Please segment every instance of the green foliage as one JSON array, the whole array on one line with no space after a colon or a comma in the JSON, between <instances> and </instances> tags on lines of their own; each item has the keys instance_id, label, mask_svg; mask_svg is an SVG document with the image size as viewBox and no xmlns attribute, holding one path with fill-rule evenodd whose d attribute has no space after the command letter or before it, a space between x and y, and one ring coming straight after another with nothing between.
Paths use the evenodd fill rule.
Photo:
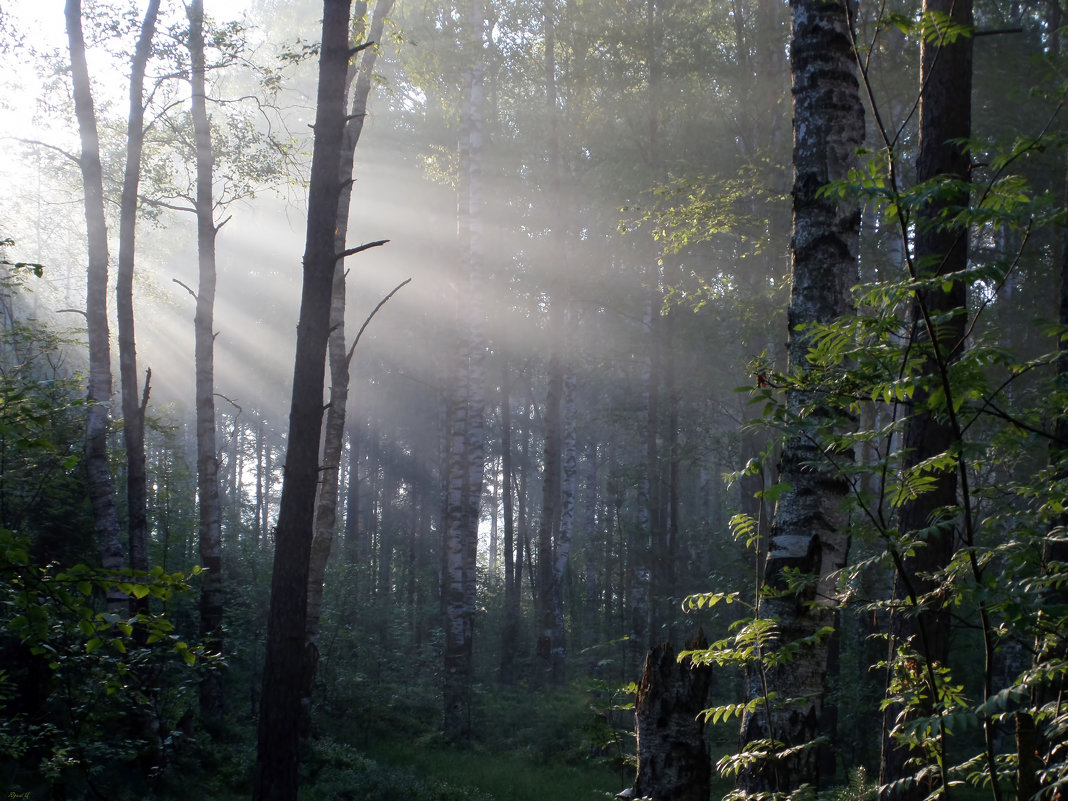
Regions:
<instances>
[{"instance_id":1,"label":"green foliage","mask_svg":"<svg viewBox=\"0 0 1068 801\"><path fill-rule=\"evenodd\" d=\"M27 771L20 780L27 785L100 783L121 764L140 759L159 765L159 752L169 750L175 742L159 733L175 728L179 716L188 708L195 676L181 673L196 662L200 649L180 638L171 622L160 613L121 614L100 609L103 598L118 591L128 596L165 602L188 588L186 575L164 573L159 567L147 572L110 572L81 563L62 570L54 564L38 565L31 560L28 540L6 529L0 529L0 638L8 655L22 654L17 665L9 668L4 688L18 688L8 721L0 733L0 755Z\"/></svg>"}]
</instances>

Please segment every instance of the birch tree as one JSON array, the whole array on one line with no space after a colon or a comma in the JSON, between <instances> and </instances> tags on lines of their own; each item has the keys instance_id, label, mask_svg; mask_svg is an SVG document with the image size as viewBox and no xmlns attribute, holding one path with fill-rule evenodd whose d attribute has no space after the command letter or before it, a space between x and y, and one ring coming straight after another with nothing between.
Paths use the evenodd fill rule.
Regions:
<instances>
[{"instance_id":1,"label":"birch tree","mask_svg":"<svg viewBox=\"0 0 1068 801\"><path fill-rule=\"evenodd\" d=\"M218 230L214 217L213 183L214 159L209 119L207 114L203 22L203 0L192 0L188 9L189 26L188 45L191 61L191 112L196 150L196 193L197 245L199 273L194 322L196 440L197 446L197 492L199 512L198 550L204 572L200 600L200 636L212 653L220 653L222 645L223 597L221 526L214 392L214 310L216 286L216 237ZM202 682L199 701L202 718L213 724L220 720L223 701L221 679L215 671L210 671Z\"/></svg>"},{"instance_id":2,"label":"birch tree","mask_svg":"<svg viewBox=\"0 0 1068 801\"><path fill-rule=\"evenodd\" d=\"M744 792L791 792L803 784L820 785L820 762L816 744L827 728L826 681L834 661L833 624L834 571L844 565L847 521L843 508L846 484L809 432L821 423L813 392L791 390L786 399L787 414L798 421L802 429L785 442L780 463L781 496L776 509L763 577L765 588L759 601L758 618L775 622L776 637L760 639L760 647L770 649L797 642L801 646L795 659L786 663L761 660L748 671L748 698L756 702L743 718L741 738L744 751L756 758L739 773L737 787ZM819 191L829 183L844 178L864 140L864 122L850 33L849 1L794 0L791 55L794 107L792 285L789 313L789 360L792 371L806 371L811 342L804 332L807 325L835 320L849 311L849 289L855 280L860 214L856 204ZM810 577L799 590L791 575Z\"/></svg>"},{"instance_id":3,"label":"birch tree","mask_svg":"<svg viewBox=\"0 0 1068 801\"><path fill-rule=\"evenodd\" d=\"M144 418L149 390L150 372L146 377L143 398L140 393L137 364L133 288L138 200L144 139L144 80L159 9L159 0L151 0L147 7L131 64L126 160L120 202L118 260L116 286L116 299L124 440L127 460L127 507L130 566L137 570L148 570L147 540L148 536L144 431ZM147 600L133 603L140 608L147 608Z\"/></svg>"},{"instance_id":4,"label":"birch tree","mask_svg":"<svg viewBox=\"0 0 1068 801\"><path fill-rule=\"evenodd\" d=\"M457 207L457 234L459 251L460 287L457 299L458 341L448 409L446 460L446 500L443 555L444 567L442 602L445 616L444 683L444 712L443 729L450 738L467 739L471 732L471 688L478 532L484 465L485 354L482 288L484 266L482 165L483 157L484 67L482 57L485 20L482 0L466 0L462 10L463 46L467 65L462 77L463 91L459 139L459 169Z\"/></svg>"},{"instance_id":5,"label":"birch tree","mask_svg":"<svg viewBox=\"0 0 1068 801\"><path fill-rule=\"evenodd\" d=\"M107 431L109 422L112 385L107 293L108 287L108 237L104 206L103 174L96 118L85 51L80 0L66 0L65 17L70 56L75 110L79 128L81 152L79 162L82 177L88 244L86 315L89 363L85 450L89 491L101 564L105 569L120 570L124 562L120 529L107 450ZM122 593L113 590L108 596L109 611L119 612L126 599Z\"/></svg>"}]
</instances>

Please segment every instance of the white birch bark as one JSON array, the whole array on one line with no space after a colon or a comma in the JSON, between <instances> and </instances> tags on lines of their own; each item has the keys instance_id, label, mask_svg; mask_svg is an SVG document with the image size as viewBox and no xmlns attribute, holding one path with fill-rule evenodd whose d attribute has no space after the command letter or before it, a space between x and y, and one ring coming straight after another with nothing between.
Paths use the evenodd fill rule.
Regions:
<instances>
[{"instance_id":1,"label":"white birch bark","mask_svg":"<svg viewBox=\"0 0 1068 801\"><path fill-rule=\"evenodd\" d=\"M806 370L809 345L799 327L833 320L850 311L849 288L854 282L860 215L856 204L818 193L823 186L846 175L864 138L864 121L849 30L848 0L794 0L791 57L794 103L794 212L792 292L789 310L789 354L791 370ZM847 487L812 439L798 433L783 445L779 478L790 486L779 502L771 532L763 582L779 592L760 600L759 617L776 619L781 643L793 642L836 622L826 599L833 597L832 574L844 562L847 522L841 505ZM770 756L753 763L738 776L738 788L747 792L790 792L805 782L819 787L821 768L818 748L803 746L827 731L826 678L836 662L836 641L832 638L801 649L796 659L773 669L762 663L748 671L749 699L765 699L765 691L777 693L774 702L761 702L742 720L742 746L770 739ZM785 591L787 567L818 578L818 586L799 593ZM785 401L792 416L819 405L812 394L793 390ZM798 747L788 758L779 755L784 749Z\"/></svg>"},{"instance_id":2,"label":"white birch bark","mask_svg":"<svg viewBox=\"0 0 1068 801\"><path fill-rule=\"evenodd\" d=\"M453 388L449 411L447 455L443 596L445 631L443 705L443 730L451 739L466 740L470 735L473 638L476 586L476 563L484 462L485 352L482 289L484 253L482 213L483 193L482 183L484 80L482 60L484 16L482 0L468 0L463 9L464 43L469 66L464 72L459 143L460 172L458 186L457 229L463 289L458 299L457 318L459 329L458 362L451 378Z\"/></svg>"}]
</instances>

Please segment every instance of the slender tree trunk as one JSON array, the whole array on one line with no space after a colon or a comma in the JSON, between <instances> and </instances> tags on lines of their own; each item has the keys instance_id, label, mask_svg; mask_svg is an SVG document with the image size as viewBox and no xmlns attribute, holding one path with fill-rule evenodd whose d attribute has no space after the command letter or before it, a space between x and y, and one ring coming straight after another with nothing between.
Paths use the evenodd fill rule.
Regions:
<instances>
[{"instance_id":1,"label":"slender tree trunk","mask_svg":"<svg viewBox=\"0 0 1068 801\"><path fill-rule=\"evenodd\" d=\"M336 525L341 460L343 449L350 376L350 356L347 352L345 325L346 289L344 262L339 260L332 279L328 352L331 382L326 417L323 447L323 461L315 520L308 581L308 648L317 654L325 573L332 547ZM378 48L372 45L363 50L353 89L350 112L345 128L340 157L338 179L342 188L338 202L335 247L337 252L343 252L346 246L356 150L364 122ZM378 42L383 32L385 16L393 4L393 0L380 0L376 3L368 35L368 42ZM304 705L310 708L314 671L309 669ZM367 4L359 1L355 6L355 18L363 22L367 12Z\"/></svg>"},{"instance_id":2,"label":"slender tree trunk","mask_svg":"<svg viewBox=\"0 0 1068 801\"><path fill-rule=\"evenodd\" d=\"M918 659L927 689L928 707L920 714L933 714L936 693L934 673L947 662L949 654L949 610L937 603L921 606L919 600L937 585L927 577L948 565L956 546L958 475L954 470L939 474L933 488L903 506L899 516L901 534L914 537L921 531L925 545L901 561L903 569L895 574L894 598L912 607L907 613L891 615L891 656L907 653ZM970 156L963 143L971 134L972 36L959 36L953 43L926 38L921 46L918 182L944 177L965 182L970 179ZM920 292L914 310L913 331L917 345L931 349L923 370L946 392L946 404L953 402L941 377L963 348L967 321L966 282L955 279L946 291L945 285ZM938 218L948 208L968 205L968 190L956 188L918 212L914 250L913 278L958 274L967 268L968 230L944 225ZM893 785L896 780L912 774L915 769L907 764L917 756L908 746L897 742L891 734L901 708L893 703L884 709L881 777L883 801L916 801L934 790L935 778L912 784ZM910 467L951 449L961 435L951 419L920 410L907 421L903 444ZM956 24L972 26L972 0L925 0L924 11L944 14ZM912 399L912 408L922 410L929 393L920 387ZM987 653L986 675L991 674L993 653ZM945 732L938 737L944 762ZM946 775L937 778L946 792Z\"/></svg>"},{"instance_id":3,"label":"slender tree trunk","mask_svg":"<svg viewBox=\"0 0 1068 801\"><path fill-rule=\"evenodd\" d=\"M285 470L275 546L254 792L254 801L295 801L297 796L299 727L302 692L311 661L306 639L308 575L319 467L319 446L322 427L323 392L332 282L338 258L334 235L341 187L337 179L345 120L345 93L349 51L349 0L324 0L321 48L305 254Z\"/></svg>"},{"instance_id":4,"label":"slender tree trunk","mask_svg":"<svg viewBox=\"0 0 1068 801\"><path fill-rule=\"evenodd\" d=\"M214 334L213 325L216 278L215 242L217 231L214 220L213 179L214 164L209 119L207 114L203 25L203 0L192 0L188 12L190 22L189 45L192 69L192 116L196 148L197 189L196 201L199 277L194 325L195 343L197 478L199 509L199 554L204 573L202 577L200 604L200 637L211 653L219 655L222 649L223 595L220 500L219 496L214 391ZM200 698L201 716L212 725L217 725L222 719L224 697L220 672L213 670L207 673L201 685ZM257 476L257 500L262 507L262 486ZM258 464L262 458L262 431L258 444Z\"/></svg>"},{"instance_id":5,"label":"slender tree trunk","mask_svg":"<svg viewBox=\"0 0 1068 801\"><path fill-rule=\"evenodd\" d=\"M584 491L584 520L583 529L586 537L585 572L585 599L584 610L585 616L583 636L579 642L581 647L588 648L600 642L600 614L603 607L603 594L608 583L601 580L602 570L607 574L608 563L605 557L605 544L601 534L605 521L599 521L597 511L600 496L599 477L598 447L596 442L590 442L585 463L586 471Z\"/></svg>"},{"instance_id":6,"label":"slender tree trunk","mask_svg":"<svg viewBox=\"0 0 1068 801\"><path fill-rule=\"evenodd\" d=\"M256 436L256 514L254 531L254 543L258 545L267 537L267 488L269 481L265 467L265 424L261 416L257 426ZM216 459L216 501L218 505L218 480L217 476L218 466ZM216 448L213 444L213 453Z\"/></svg>"},{"instance_id":7,"label":"slender tree trunk","mask_svg":"<svg viewBox=\"0 0 1068 801\"><path fill-rule=\"evenodd\" d=\"M67 0L65 8L66 26L69 44L75 111L78 122L81 146L80 166L82 175L88 243L86 314L89 362L85 455L90 498L102 568L120 571L124 565L120 528L108 459L107 436L110 413L112 382L109 329L107 309L108 248L99 142L82 30L80 0ZM126 596L116 589L108 593L108 610L116 614L125 610Z\"/></svg>"},{"instance_id":8,"label":"slender tree trunk","mask_svg":"<svg viewBox=\"0 0 1068 801\"><path fill-rule=\"evenodd\" d=\"M138 195L144 136L144 107L143 88L145 71L151 50L160 0L151 0L145 13L131 66L127 136L127 155L120 204L118 261L116 290L119 352L124 438L127 461L127 504L130 565L137 570L148 570L147 533L146 469L144 434L145 411L144 407L148 394L148 376L146 382L144 400L139 395L133 301L133 286ZM130 602L137 610L147 610L147 598Z\"/></svg>"},{"instance_id":9,"label":"slender tree trunk","mask_svg":"<svg viewBox=\"0 0 1068 801\"><path fill-rule=\"evenodd\" d=\"M566 677L566 636L563 592L569 568L575 509L575 494L577 482L577 433L576 380L574 371L568 369L563 378L561 409L562 446L559 525L555 536L552 587L552 614L553 620L550 661L553 683L562 684Z\"/></svg>"},{"instance_id":10,"label":"slender tree trunk","mask_svg":"<svg viewBox=\"0 0 1068 801\"><path fill-rule=\"evenodd\" d=\"M511 684L515 681L514 667L520 612L520 585L517 578L519 574L517 567L512 483L513 477L511 394L511 367L506 356L501 361L500 403L501 407L501 468L503 488L503 512L505 576L505 620L502 632L501 657L499 674L502 684Z\"/></svg>"},{"instance_id":11,"label":"slender tree trunk","mask_svg":"<svg viewBox=\"0 0 1068 801\"><path fill-rule=\"evenodd\" d=\"M537 592L536 601L538 626L537 653L543 669L555 683L557 678L553 670L555 616L554 599L557 594L555 568L555 548L560 520L562 422L561 418L564 372L558 356L554 354L551 358L548 369L548 383L544 417L545 427L542 479L542 501L538 532Z\"/></svg>"},{"instance_id":12,"label":"slender tree trunk","mask_svg":"<svg viewBox=\"0 0 1068 801\"><path fill-rule=\"evenodd\" d=\"M482 123L484 100L482 52L485 21L482 0L470 0L464 5L463 24L468 68L464 74L465 97L462 104L459 148L460 176L458 187L458 234L464 290L458 308L460 339L458 350L458 369L454 371L454 396L450 405L445 526L443 599L445 619L443 731L452 739L467 740L471 733L471 690L479 512L484 466L484 359L482 291L483 260L482 223Z\"/></svg>"},{"instance_id":13,"label":"slender tree trunk","mask_svg":"<svg viewBox=\"0 0 1068 801\"><path fill-rule=\"evenodd\" d=\"M864 140L864 121L849 30L850 18L845 0L794 0L791 57L794 104L794 213L792 289L789 311L789 358L791 370L806 371L810 343L802 326L829 322L849 312L849 287L855 282L860 213L856 205L818 192L831 181L844 178ZM777 620L780 643L792 643L834 624L832 572L844 564L847 523L842 505L847 488L841 476L828 464L815 440L798 433L784 444L780 465L781 480L790 486L779 502L772 528L763 582L776 592L760 599L759 616ZM747 672L748 698L758 703L743 719L741 738L743 747L763 744L769 755L741 771L737 788L746 792L792 792L804 783L821 787L819 750L810 744L821 736L828 683L834 663L833 638L824 637L818 645L806 645L793 660L779 665L762 659ZM813 403L813 394L797 390L787 392L787 410L794 416ZM788 591L787 569L816 577L819 583L800 592Z\"/></svg>"},{"instance_id":14,"label":"slender tree trunk","mask_svg":"<svg viewBox=\"0 0 1068 801\"><path fill-rule=\"evenodd\" d=\"M345 525L345 547L346 561L351 565L359 565L363 558L360 546L360 477L361 426L354 421L349 424L349 441L350 445L349 468L346 496Z\"/></svg>"}]
</instances>

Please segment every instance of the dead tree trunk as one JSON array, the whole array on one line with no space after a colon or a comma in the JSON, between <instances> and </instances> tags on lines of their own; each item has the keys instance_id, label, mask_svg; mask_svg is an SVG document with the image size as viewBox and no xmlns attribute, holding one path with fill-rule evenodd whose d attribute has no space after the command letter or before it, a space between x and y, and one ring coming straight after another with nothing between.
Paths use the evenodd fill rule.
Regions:
<instances>
[{"instance_id":1,"label":"dead tree trunk","mask_svg":"<svg viewBox=\"0 0 1068 801\"><path fill-rule=\"evenodd\" d=\"M654 801L707 801L710 793L711 766L705 734L705 723L700 713L704 709L711 680L711 666L694 667L689 658L679 661L669 642L653 648L647 655L636 697L636 722L638 769L631 797L648 798ZM708 647L702 633L689 648L698 649Z\"/></svg>"}]
</instances>

